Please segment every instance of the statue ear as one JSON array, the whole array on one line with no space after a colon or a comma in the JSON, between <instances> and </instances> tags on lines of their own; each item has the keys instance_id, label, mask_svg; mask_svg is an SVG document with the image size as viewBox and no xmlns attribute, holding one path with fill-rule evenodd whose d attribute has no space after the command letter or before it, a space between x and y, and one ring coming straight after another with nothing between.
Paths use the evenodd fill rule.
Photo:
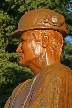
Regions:
<instances>
[{"instance_id":1,"label":"statue ear","mask_svg":"<svg viewBox=\"0 0 72 108\"><path fill-rule=\"evenodd\" d=\"M42 35L42 47L46 48L48 46L48 42L49 40L48 36L44 35L43 37Z\"/></svg>"}]
</instances>

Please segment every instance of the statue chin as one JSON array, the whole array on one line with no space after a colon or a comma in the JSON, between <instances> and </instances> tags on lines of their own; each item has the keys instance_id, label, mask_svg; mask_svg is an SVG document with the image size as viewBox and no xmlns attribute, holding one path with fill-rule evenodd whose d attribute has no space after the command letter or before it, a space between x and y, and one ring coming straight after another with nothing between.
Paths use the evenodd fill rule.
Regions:
<instances>
[{"instance_id":1,"label":"statue chin","mask_svg":"<svg viewBox=\"0 0 72 108\"><path fill-rule=\"evenodd\" d=\"M25 63L22 57L18 57L17 60L18 65L23 66L25 66Z\"/></svg>"}]
</instances>

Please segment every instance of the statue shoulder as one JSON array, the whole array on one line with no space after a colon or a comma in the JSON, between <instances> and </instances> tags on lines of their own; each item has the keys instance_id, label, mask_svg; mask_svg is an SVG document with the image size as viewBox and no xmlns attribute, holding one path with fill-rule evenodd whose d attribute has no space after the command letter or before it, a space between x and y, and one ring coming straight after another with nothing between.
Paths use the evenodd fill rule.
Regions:
<instances>
[{"instance_id":1,"label":"statue shoulder","mask_svg":"<svg viewBox=\"0 0 72 108\"><path fill-rule=\"evenodd\" d=\"M62 81L64 79L68 79L66 80L72 79L72 70L68 67L62 64L54 64L50 66L47 66L45 70L43 70L45 71L41 73L42 75L42 79L44 79L46 81L50 79L60 79Z\"/></svg>"},{"instance_id":2,"label":"statue shoulder","mask_svg":"<svg viewBox=\"0 0 72 108\"><path fill-rule=\"evenodd\" d=\"M12 95L17 94L15 93L20 92L20 90L23 90L21 89L25 87L30 83L31 79L29 79L24 82L20 84L13 90Z\"/></svg>"},{"instance_id":3,"label":"statue shoulder","mask_svg":"<svg viewBox=\"0 0 72 108\"><path fill-rule=\"evenodd\" d=\"M13 90L12 94L8 99L6 103L4 108L9 108L9 106L11 106L14 102L22 90L26 88L30 82L32 80L30 79L29 79L24 82L20 84Z\"/></svg>"},{"instance_id":4,"label":"statue shoulder","mask_svg":"<svg viewBox=\"0 0 72 108\"><path fill-rule=\"evenodd\" d=\"M68 67L64 65L59 63L60 64L55 64L51 65L46 68L45 73L48 73L59 74L59 73L63 75L64 74L71 74L72 76L72 70Z\"/></svg>"}]
</instances>

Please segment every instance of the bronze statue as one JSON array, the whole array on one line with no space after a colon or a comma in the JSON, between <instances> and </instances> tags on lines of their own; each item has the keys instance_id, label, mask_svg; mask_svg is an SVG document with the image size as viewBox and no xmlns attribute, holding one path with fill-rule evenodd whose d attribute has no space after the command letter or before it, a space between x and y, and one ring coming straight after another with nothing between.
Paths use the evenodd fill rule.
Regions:
<instances>
[{"instance_id":1,"label":"bronze statue","mask_svg":"<svg viewBox=\"0 0 72 108\"><path fill-rule=\"evenodd\" d=\"M13 36L20 36L21 40L19 45L16 51L19 53L19 58L18 63L22 66L29 66L31 69L36 75L31 79L29 79L16 87L12 93L12 94L6 103L5 108L72 108L72 70L65 66L60 63L60 58L62 50L63 42L63 38L67 33L64 17L60 14L52 10L46 9L34 9L36 10L31 10L31 11L24 14L21 18L18 25L18 29L14 32Z\"/></svg>"}]
</instances>

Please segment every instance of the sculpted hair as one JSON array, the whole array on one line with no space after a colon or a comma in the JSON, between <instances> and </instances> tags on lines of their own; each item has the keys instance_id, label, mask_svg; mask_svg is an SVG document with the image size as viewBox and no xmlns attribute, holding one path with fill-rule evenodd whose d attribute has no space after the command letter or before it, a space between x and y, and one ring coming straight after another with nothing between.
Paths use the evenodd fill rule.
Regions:
<instances>
[{"instance_id":1,"label":"sculpted hair","mask_svg":"<svg viewBox=\"0 0 72 108\"><path fill-rule=\"evenodd\" d=\"M47 36L48 38L48 48L49 50L47 51L51 51L60 57L62 50L63 42L63 38L61 33L57 31L51 30L31 30L29 31L28 32L28 37L29 35L30 39L34 39L38 42L41 38L42 39L43 36Z\"/></svg>"},{"instance_id":2,"label":"sculpted hair","mask_svg":"<svg viewBox=\"0 0 72 108\"><path fill-rule=\"evenodd\" d=\"M57 31L53 31L53 29L50 33L49 31L49 46L50 50L54 52L55 53L60 56L62 51L63 42L63 38L61 33Z\"/></svg>"}]
</instances>

